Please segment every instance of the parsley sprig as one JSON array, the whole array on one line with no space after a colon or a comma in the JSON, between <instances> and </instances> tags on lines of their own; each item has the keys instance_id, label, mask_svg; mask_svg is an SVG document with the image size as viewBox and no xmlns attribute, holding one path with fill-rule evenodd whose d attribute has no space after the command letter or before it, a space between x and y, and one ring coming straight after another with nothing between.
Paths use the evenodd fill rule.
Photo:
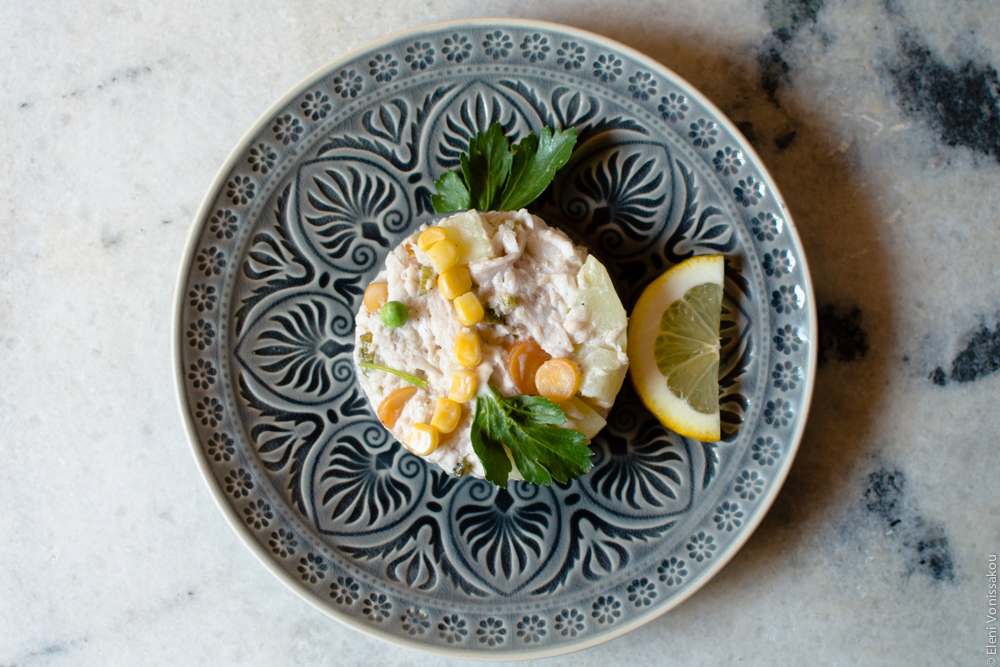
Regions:
<instances>
[{"instance_id":1,"label":"parsley sprig","mask_svg":"<svg viewBox=\"0 0 1000 667\"><path fill-rule=\"evenodd\" d=\"M494 123L484 133L479 133L470 139L468 151L460 157L461 169L444 173L436 183L437 194L430 197L436 212L443 213L460 210L475 209L481 211L516 211L530 204L539 197L553 179L557 171L568 161L576 142L575 129L557 130L547 127L542 128L538 135L529 132L518 144L511 146L500 123Z\"/></svg>"},{"instance_id":2,"label":"parsley sprig","mask_svg":"<svg viewBox=\"0 0 1000 667\"><path fill-rule=\"evenodd\" d=\"M471 430L471 440L475 452L483 464L486 480L504 489L512 469L507 450L525 480L530 483L549 486L554 482L564 483L581 475L592 467L590 448L586 444L586 438L581 432L556 427L566 422L566 414L556 405L544 397L523 395L504 397L494 386L489 386L489 392L481 394L476 398L476 411Z\"/></svg>"}]
</instances>

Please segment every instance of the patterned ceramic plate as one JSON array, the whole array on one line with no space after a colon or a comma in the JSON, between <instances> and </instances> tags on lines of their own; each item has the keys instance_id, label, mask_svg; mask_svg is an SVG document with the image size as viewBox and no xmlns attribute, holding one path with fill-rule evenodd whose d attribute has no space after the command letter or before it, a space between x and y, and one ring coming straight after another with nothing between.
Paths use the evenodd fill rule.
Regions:
<instances>
[{"instance_id":1,"label":"patterned ceramic plate","mask_svg":"<svg viewBox=\"0 0 1000 667\"><path fill-rule=\"evenodd\" d=\"M619 43L560 25L503 19L444 23L393 35L341 57L301 84L257 123L223 166L194 224L178 285L174 344L179 400L197 459L222 510L255 554L298 594L337 619L381 639L461 657L510 659L547 656L583 648L622 634L674 607L706 582L744 543L778 493L799 443L814 379L816 322L809 274L787 210L759 159L730 122L696 90L661 65ZM352 320L366 286L394 244L434 216L429 201L435 179L455 165L470 136L496 120L515 138L546 125L576 128L579 138L574 157L535 210L588 246L611 271L627 309L651 279L680 260L701 252L727 255L722 374L723 441L707 445L668 433L641 405L627 383L594 447L594 467L582 480L549 488L514 483L502 491L476 479L455 480L404 451L381 427L355 379Z\"/></svg>"}]
</instances>

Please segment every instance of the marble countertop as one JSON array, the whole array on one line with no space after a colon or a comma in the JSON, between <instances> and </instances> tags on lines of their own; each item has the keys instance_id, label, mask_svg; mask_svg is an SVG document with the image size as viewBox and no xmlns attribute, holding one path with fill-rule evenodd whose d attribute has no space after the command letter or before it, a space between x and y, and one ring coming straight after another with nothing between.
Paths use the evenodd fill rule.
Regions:
<instances>
[{"instance_id":1,"label":"marble countertop","mask_svg":"<svg viewBox=\"0 0 1000 667\"><path fill-rule=\"evenodd\" d=\"M646 53L692 82L732 118L757 149L784 194L805 245L819 302L821 358L807 430L789 480L764 522L734 560L694 598L624 638L544 663L573 665L636 664L988 664L988 561L1000 548L996 398L1000 383L1000 226L996 210L1000 201L1000 10L993 2L780 0L610 3L432 0L421 2L164 3L141 0L131 3L6 3L1 7L0 166L0 501L5 537L0 547L0 665L327 664L437 665L447 661L377 642L326 617L288 590L253 558L218 512L191 456L174 396L170 341L175 279L193 216L216 171L244 132L271 103L327 60L387 33L439 20L484 15L545 19L599 32Z\"/></svg>"}]
</instances>

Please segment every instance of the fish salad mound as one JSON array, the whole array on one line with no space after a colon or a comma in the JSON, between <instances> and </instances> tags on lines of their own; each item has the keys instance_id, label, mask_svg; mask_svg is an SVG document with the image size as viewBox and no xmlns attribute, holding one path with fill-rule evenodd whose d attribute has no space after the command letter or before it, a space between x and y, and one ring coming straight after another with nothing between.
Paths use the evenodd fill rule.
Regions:
<instances>
[{"instance_id":1,"label":"fish salad mound","mask_svg":"<svg viewBox=\"0 0 1000 667\"><path fill-rule=\"evenodd\" d=\"M483 464L475 453L470 435L476 415L476 396L495 390L503 396L543 396L559 406L567 420L559 426L578 431L590 440L601 428L627 371L625 312L604 266L560 231L523 209L515 212L460 212L417 231L389 253L384 268L368 287L356 320L356 358L361 385L385 427L411 451L456 476L485 477ZM520 479L515 466L510 478Z\"/></svg>"}]
</instances>

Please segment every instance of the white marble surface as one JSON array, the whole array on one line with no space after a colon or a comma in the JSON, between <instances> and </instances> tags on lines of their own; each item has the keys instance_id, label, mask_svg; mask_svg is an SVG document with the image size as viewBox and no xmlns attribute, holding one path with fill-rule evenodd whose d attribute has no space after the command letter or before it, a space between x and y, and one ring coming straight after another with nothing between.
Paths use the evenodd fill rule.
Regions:
<instances>
[{"instance_id":1,"label":"white marble surface","mask_svg":"<svg viewBox=\"0 0 1000 667\"><path fill-rule=\"evenodd\" d=\"M1000 311L998 196L1000 129L996 66L1000 61L1000 13L991 2L875 1L583 2L436 1L239 3L141 0L133 3L0 2L0 459L0 665L242 664L440 664L442 660L376 642L320 614L279 583L249 554L218 512L193 462L174 400L170 347L174 283L192 218L216 171L242 134L275 99L327 60L380 35L438 20L487 15L540 18L596 31L641 50L688 78L745 129L780 185L805 243L829 342L806 435L787 486L758 532L722 573L685 604L632 634L550 664L987 664L987 556L1000 550L997 448L1000 344L993 341ZM984 342L970 366L960 354L978 339Z\"/></svg>"}]
</instances>

